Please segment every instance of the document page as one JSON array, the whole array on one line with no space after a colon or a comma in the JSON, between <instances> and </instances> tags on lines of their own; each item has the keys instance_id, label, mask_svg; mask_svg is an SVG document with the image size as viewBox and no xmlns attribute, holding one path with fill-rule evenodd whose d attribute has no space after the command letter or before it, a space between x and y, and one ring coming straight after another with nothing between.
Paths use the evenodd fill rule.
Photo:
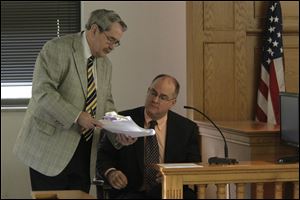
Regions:
<instances>
[{"instance_id":1,"label":"document page","mask_svg":"<svg viewBox=\"0 0 300 200\"><path fill-rule=\"evenodd\" d=\"M130 116L123 116L119 115L115 112L107 112L103 118L104 119L99 120L102 124L104 129L105 129L111 132L116 133L124 134L128 136L130 136L134 138L139 137L150 136L155 135L155 130L153 129L147 129L140 127L132 120Z\"/></svg>"}]
</instances>

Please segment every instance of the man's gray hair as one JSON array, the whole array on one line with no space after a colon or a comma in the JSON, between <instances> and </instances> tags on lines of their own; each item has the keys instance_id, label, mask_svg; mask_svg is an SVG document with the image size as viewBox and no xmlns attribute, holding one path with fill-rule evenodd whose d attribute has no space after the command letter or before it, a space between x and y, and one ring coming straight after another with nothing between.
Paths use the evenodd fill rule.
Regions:
<instances>
[{"instance_id":1,"label":"man's gray hair","mask_svg":"<svg viewBox=\"0 0 300 200\"><path fill-rule=\"evenodd\" d=\"M112 10L100 9L99 9L92 12L88 21L85 26L86 30L90 30L92 25L96 23L99 27L101 32L105 31L109 31L111 24L115 22L118 22L122 27L123 32L125 32L127 30L127 26L123 20L121 19L119 15Z\"/></svg>"}]
</instances>

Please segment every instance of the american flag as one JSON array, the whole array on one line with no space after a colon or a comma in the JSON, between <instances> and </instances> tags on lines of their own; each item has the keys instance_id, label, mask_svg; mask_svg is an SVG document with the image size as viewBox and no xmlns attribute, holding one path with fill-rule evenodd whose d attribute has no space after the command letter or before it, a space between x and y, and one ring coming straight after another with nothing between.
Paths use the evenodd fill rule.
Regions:
<instances>
[{"instance_id":1,"label":"american flag","mask_svg":"<svg viewBox=\"0 0 300 200\"><path fill-rule=\"evenodd\" d=\"M256 121L266 122L274 124L280 124L279 97L279 92L285 91L284 73L283 56L282 31L282 19L280 1L270 1L269 3L266 20L266 26L264 32L264 37L262 54L261 73L258 91L256 113Z\"/></svg>"}]
</instances>

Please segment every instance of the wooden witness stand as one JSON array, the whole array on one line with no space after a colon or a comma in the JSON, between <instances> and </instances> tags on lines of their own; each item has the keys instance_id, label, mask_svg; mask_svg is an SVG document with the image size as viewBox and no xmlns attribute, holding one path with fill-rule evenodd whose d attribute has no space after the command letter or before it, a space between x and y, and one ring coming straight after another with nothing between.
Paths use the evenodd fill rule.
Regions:
<instances>
[{"instance_id":1,"label":"wooden witness stand","mask_svg":"<svg viewBox=\"0 0 300 200\"><path fill-rule=\"evenodd\" d=\"M251 121L221 121L215 122L223 133L226 139L230 158L235 158L239 161L250 161L259 160L275 162L278 158L289 155L296 155L298 149L283 145L280 142L280 128L279 126L266 123ZM202 161L206 162L209 157L217 156L224 157L224 142L219 132L210 122L204 121L197 121L199 128L202 157Z\"/></svg>"},{"instance_id":2,"label":"wooden witness stand","mask_svg":"<svg viewBox=\"0 0 300 200\"><path fill-rule=\"evenodd\" d=\"M294 190L293 198L299 198L299 164L278 164L262 161L244 161L234 165L210 165L202 163L196 164L157 164L157 169L163 174L162 191L162 198L167 199L179 199L183 198L183 185L197 185L197 194L199 199L206 199L206 186L209 184L216 184L217 188L217 199L226 199L226 184L231 183L236 183L236 196L238 199L246 197L244 191L246 183L256 183L256 198L263 198L264 187L264 183L275 182L275 198L282 198L282 182L293 182Z\"/></svg>"},{"instance_id":3,"label":"wooden witness stand","mask_svg":"<svg viewBox=\"0 0 300 200\"><path fill-rule=\"evenodd\" d=\"M299 164L276 164L276 160L281 157L289 155L296 155L297 149L280 144L280 127L265 123L250 121L222 121L216 123L223 133L226 139L229 152L229 158L234 158L239 161L239 165L210 166L206 164L193 168L183 167L179 164L178 165L162 164L158 165L158 169L163 173L163 184L164 198L178 198L182 197L182 184L201 184L198 188L198 198L225 198L225 185L228 183L235 183L236 188L235 193L236 197L253 198L257 197L262 198L269 198L278 197L283 191L281 186L283 181L289 181L293 182L294 192L290 196L299 197L299 192ZM200 149L203 163L207 163L209 157L224 157L224 142L222 137L216 128L209 121L197 121L199 128ZM207 186L208 183L217 183L217 191L212 190L211 185ZM244 187L244 183L252 183L251 190L249 186ZM210 195L212 191L217 194Z\"/></svg>"},{"instance_id":4,"label":"wooden witness stand","mask_svg":"<svg viewBox=\"0 0 300 200\"><path fill-rule=\"evenodd\" d=\"M286 146L280 143L280 127L277 125L247 120L248 121L221 121L215 122L225 136L228 146L229 158L234 158L240 161L267 161L275 163L280 157L297 154L297 149L292 147ZM209 121L197 121L199 128L202 157L202 162L207 162L208 158L216 156L220 157L224 157L224 143L223 139L218 131ZM274 183L265 184L264 198L274 198ZM252 183L252 188L246 188L247 198L255 198L254 187ZM291 191L287 191L286 195L291 197ZM208 191L216 189L210 186L209 186ZM251 191L252 194L247 194ZM284 186L288 188L288 185Z\"/></svg>"}]
</instances>

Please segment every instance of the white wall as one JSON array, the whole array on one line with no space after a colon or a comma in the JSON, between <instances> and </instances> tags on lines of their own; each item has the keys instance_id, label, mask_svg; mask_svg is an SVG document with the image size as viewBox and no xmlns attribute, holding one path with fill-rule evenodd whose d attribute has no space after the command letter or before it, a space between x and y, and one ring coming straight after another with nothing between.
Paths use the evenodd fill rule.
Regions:
<instances>
[{"instance_id":1,"label":"white wall","mask_svg":"<svg viewBox=\"0 0 300 200\"><path fill-rule=\"evenodd\" d=\"M31 190L29 176L29 168L25 166L22 162L18 160L12 152L17 133L20 127L23 120L25 113L23 109L19 111L1 111L1 199L8 198L31 198L30 193Z\"/></svg>"},{"instance_id":2,"label":"white wall","mask_svg":"<svg viewBox=\"0 0 300 200\"><path fill-rule=\"evenodd\" d=\"M95 9L103 8L115 10L127 24L128 28L121 41L121 46L119 47L109 55L113 64L113 94L118 111L143 105L148 85L155 76L161 73L167 73L176 77L181 85L181 90L174 110L185 116L185 111L182 107L186 102L186 32L185 9L185 2L174 2L170 1L166 2L133 2L101 1L82 1L82 28L85 24L91 11ZM28 168L19 161L12 153L13 145L24 116L24 111L1 111L1 198L31 198L30 193L30 185ZM95 188L92 188L91 194L95 196Z\"/></svg>"}]
</instances>

